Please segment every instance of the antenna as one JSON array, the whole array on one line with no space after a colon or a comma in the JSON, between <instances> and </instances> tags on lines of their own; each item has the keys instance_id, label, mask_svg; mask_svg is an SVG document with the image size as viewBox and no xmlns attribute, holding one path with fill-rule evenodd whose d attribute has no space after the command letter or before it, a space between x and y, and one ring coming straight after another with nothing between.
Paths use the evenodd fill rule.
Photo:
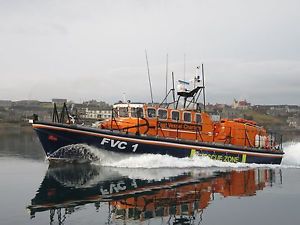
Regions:
<instances>
[{"instance_id":1,"label":"antenna","mask_svg":"<svg viewBox=\"0 0 300 225\"><path fill-rule=\"evenodd\" d=\"M168 95L167 97L168 93L168 53L166 56L166 87L165 85L166 90L165 88L166 94L166 105L168 101Z\"/></svg>"},{"instance_id":2,"label":"antenna","mask_svg":"<svg viewBox=\"0 0 300 225\"><path fill-rule=\"evenodd\" d=\"M173 95L173 101L175 104L175 89L174 78L174 74L172 71L172 81L173 89L172 87Z\"/></svg>"},{"instance_id":3,"label":"antenna","mask_svg":"<svg viewBox=\"0 0 300 225\"><path fill-rule=\"evenodd\" d=\"M153 99L152 88L150 74L148 60L147 54L147 50L145 48L145 53L147 66L148 76L150 90L151 100L152 104L153 103Z\"/></svg>"},{"instance_id":4,"label":"antenna","mask_svg":"<svg viewBox=\"0 0 300 225\"><path fill-rule=\"evenodd\" d=\"M204 66L202 62L202 76L203 82L202 80L203 84L203 109L205 112L205 104L206 106L205 97L205 87L204 72Z\"/></svg>"},{"instance_id":5,"label":"antenna","mask_svg":"<svg viewBox=\"0 0 300 225\"><path fill-rule=\"evenodd\" d=\"M186 55L184 52L184 81L186 81L186 75L185 77L186 69Z\"/></svg>"}]
</instances>

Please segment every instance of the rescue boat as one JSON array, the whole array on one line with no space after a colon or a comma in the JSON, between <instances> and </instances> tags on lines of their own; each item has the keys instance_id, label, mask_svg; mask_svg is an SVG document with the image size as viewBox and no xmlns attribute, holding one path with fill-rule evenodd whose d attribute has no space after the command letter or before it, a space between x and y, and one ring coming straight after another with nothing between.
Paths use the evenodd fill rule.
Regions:
<instances>
[{"instance_id":1,"label":"rescue boat","mask_svg":"<svg viewBox=\"0 0 300 225\"><path fill-rule=\"evenodd\" d=\"M176 92L173 78L173 87L161 103L144 103L120 102L114 105L112 111L112 117L103 121L95 128L77 124L65 105L60 116L55 106L52 122L42 122L35 118L33 122L33 128L37 133L49 160L57 158L55 152L66 146L77 144L85 144L103 150L129 154L160 154L178 157L187 157L202 156L221 161L236 163L280 164L283 156L282 139L275 135L269 134L267 130L253 121L241 118L213 120L212 116L205 111L205 91L203 69L202 70L202 78L199 74L199 66L195 77L189 82L179 81ZM203 95L203 104L199 101Z\"/></svg>"}]
</instances>

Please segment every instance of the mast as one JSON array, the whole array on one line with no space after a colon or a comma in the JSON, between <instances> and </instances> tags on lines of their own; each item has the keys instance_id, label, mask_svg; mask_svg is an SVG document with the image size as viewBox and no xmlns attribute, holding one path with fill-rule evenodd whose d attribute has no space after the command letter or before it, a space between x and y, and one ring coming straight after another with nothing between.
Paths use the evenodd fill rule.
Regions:
<instances>
[{"instance_id":1,"label":"mast","mask_svg":"<svg viewBox=\"0 0 300 225\"><path fill-rule=\"evenodd\" d=\"M172 87L173 95L173 101L175 104L175 89L174 78L174 74L172 71L172 81L173 89Z\"/></svg>"},{"instance_id":2,"label":"mast","mask_svg":"<svg viewBox=\"0 0 300 225\"><path fill-rule=\"evenodd\" d=\"M186 54L184 54L184 81L186 81Z\"/></svg>"},{"instance_id":3,"label":"mast","mask_svg":"<svg viewBox=\"0 0 300 225\"><path fill-rule=\"evenodd\" d=\"M145 52L147 67L148 76L150 91L152 105L154 102L153 101L153 97L152 88L150 74L148 60L147 54L147 50L145 48Z\"/></svg>"},{"instance_id":4,"label":"mast","mask_svg":"<svg viewBox=\"0 0 300 225\"><path fill-rule=\"evenodd\" d=\"M204 66L202 62L202 75L203 89L203 110L205 111L206 100L205 95L205 85L204 70Z\"/></svg>"},{"instance_id":5,"label":"mast","mask_svg":"<svg viewBox=\"0 0 300 225\"><path fill-rule=\"evenodd\" d=\"M165 89L166 95L166 105L168 102L168 95L167 97L168 93L168 53L166 56L166 82L165 86L166 84L165 88L167 89Z\"/></svg>"}]
</instances>

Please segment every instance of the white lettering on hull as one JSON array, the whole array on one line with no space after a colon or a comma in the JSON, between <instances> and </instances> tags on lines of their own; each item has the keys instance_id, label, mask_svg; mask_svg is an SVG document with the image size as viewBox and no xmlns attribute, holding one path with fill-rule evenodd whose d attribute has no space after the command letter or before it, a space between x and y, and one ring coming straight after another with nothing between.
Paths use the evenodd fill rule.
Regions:
<instances>
[{"instance_id":1,"label":"white lettering on hull","mask_svg":"<svg viewBox=\"0 0 300 225\"><path fill-rule=\"evenodd\" d=\"M99 143L102 145L107 146L107 145L111 147L112 148L117 148L121 150L127 150L127 148L130 148L127 142L118 140L111 139L107 138L103 138L101 142ZM131 144L131 148L130 150L134 152L136 152L137 148L138 148L138 144L133 144L132 146Z\"/></svg>"}]
</instances>

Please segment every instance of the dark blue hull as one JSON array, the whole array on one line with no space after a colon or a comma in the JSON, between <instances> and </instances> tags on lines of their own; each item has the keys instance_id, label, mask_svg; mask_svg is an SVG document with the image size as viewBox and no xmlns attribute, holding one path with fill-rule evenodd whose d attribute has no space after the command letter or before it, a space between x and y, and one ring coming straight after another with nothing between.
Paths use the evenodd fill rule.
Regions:
<instances>
[{"instance_id":1,"label":"dark blue hull","mask_svg":"<svg viewBox=\"0 0 300 225\"><path fill-rule=\"evenodd\" d=\"M37 122L32 125L38 135L47 156L49 156L57 150L62 147L74 144L85 144L109 151L130 154L142 154L146 153L168 155L181 158L196 155L208 156L210 158L227 162L239 162L265 164L280 164L283 156L283 151L272 151L261 149L244 148L236 146L215 144L211 144L199 142L179 140L146 136L142 136L127 134L119 132L81 126L52 123Z\"/></svg>"}]
</instances>

